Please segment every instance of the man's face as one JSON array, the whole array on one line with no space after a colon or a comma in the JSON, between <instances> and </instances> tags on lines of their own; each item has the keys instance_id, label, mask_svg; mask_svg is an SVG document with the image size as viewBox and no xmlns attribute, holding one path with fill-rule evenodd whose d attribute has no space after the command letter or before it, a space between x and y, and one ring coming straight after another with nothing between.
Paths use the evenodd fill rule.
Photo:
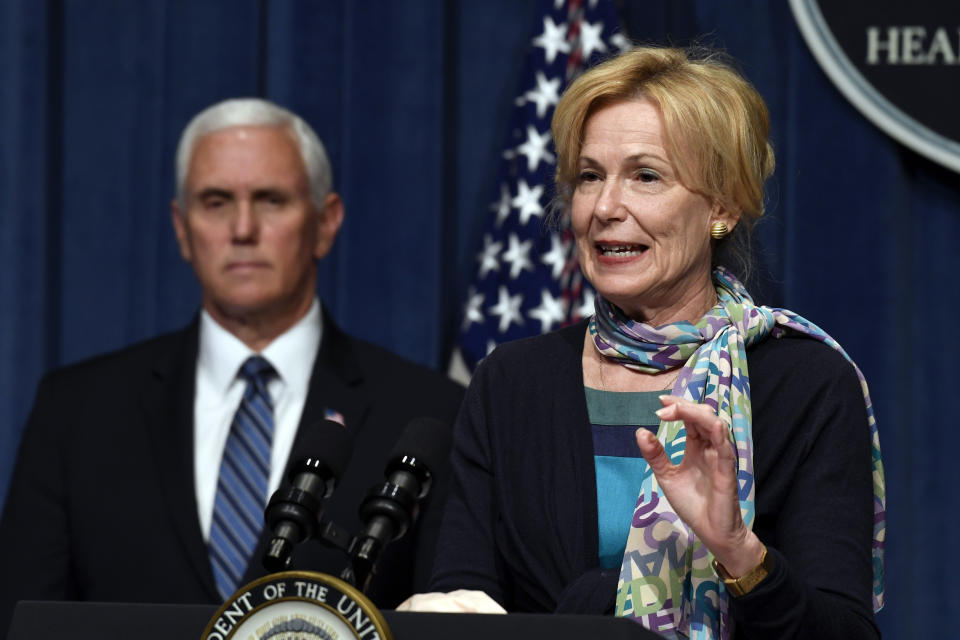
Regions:
<instances>
[{"instance_id":1,"label":"man's face","mask_svg":"<svg viewBox=\"0 0 960 640\"><path fill-rule=\"evenodd\" d=\"M315 261L329 252L343 217L342 205L337 194L329 194L320 212L311 200L308 179L296 143L286 128L270 126L243 126L224 129L200 137L195 144L185 180L183 209L173 202L173 222L183 258L191 264L202 287L204 308L221 324L261 322L291 326L310 307L315 289Z\"/></svg>"}]
</instances>

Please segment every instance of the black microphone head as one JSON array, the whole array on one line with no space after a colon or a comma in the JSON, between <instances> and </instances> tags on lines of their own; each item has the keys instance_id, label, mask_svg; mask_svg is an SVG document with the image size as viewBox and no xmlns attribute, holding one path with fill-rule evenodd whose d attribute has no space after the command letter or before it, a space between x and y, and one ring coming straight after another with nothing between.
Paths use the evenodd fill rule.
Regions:
<instances>
[{"instance_id":1,"label":"black microphone head","mask_svg":"<svg viewBox=\"0 0 960 640\"><path fill-rule=\"evenodd\" d=\"M420 417L412 420L408 423L393 449L388 462L387 475L400 466L426 467L433 474L444 466L451 447L452 436L449 427L443 422L437 419L428 417Z\"/></svg>"},{"instance_id":2,"label":"black microphone head","mask_svg":"<svg viewBox=\"0 0 960 640\"><path fill-rule=\"evenodd\" d=\"M348 466L354 447L354 437L345 426L335 421L327 419L305 429L299 436L289 457L287 476L289 480L304 470L304 464L311 468L322 468L328 470L335 480L339 481Z\"/></svg>"},{"instance_id":3,"label":"black microphone head","mask_svg":"<svg viewBox=\"0 0 960 640\"><path fill-rule=\"evenodd\" d=\"M381 550L391 541L401 538L416 519L419 511L418 502L427 497L433 484L433 474L441 470L446 462L452 439L450 431L446 424L436 419L424 417L411 420L406 426L389 456L385 470L386 482L372 488L360 506L359 513L365 527L361 537L363 541L354 558L373 567Z\"/></svg>"},{"instance_id":4,"label":"black microphone head","mask_svg":"<svg viewBox=\"0 0 960 640\"><path fill-rule=\"evenodd\" d=\"M289 567L294 546L315 536L316 527L321 516L324 499L329 498L348 465L353 449L353 435L342 425L330 419L301 430L291 452L286 470L287 484L280 487L269 500L264 515L265 524L275 533L262 560L264 567L271 572L281 571Z\"/></svg>"}]
</instances>

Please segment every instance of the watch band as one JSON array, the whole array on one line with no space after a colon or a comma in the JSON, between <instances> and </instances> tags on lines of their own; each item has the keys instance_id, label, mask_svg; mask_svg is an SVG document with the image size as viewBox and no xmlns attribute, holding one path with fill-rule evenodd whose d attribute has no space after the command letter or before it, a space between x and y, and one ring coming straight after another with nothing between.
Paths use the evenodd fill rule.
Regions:
<instances>
[{"instance_id":1,"label":"watch band","mask_svg":"<svg viewBox=\"0 0 960 640\"><path fill-rule=\"evenodd\" d=\"M772 570L772 561L768 554L766 546L762 545L762 554L760 563L741 576L736 578L732 577L726 569L714 558L712 564L715 571L722 581L728 592L735 597L743 596L753 590Z\"/></svg>"}]
</instances>

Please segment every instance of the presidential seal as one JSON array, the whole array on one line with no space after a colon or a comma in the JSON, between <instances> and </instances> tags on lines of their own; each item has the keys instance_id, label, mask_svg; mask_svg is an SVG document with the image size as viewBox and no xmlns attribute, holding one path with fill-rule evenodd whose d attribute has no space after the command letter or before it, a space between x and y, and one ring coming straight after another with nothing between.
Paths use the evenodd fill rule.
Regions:
<instances>
[{"instance_id":1,"label":"presidential seal","mask_svg":"<svg viewBox=\"0 0 960 640\"><path fill-rule=\"evenodd\" d=\"M269 575L243 586L217 611L204 630L201 640L394 640L381 613L358 589L337 578L316 572L288 571Z\"/></svg>"}]
</instances>

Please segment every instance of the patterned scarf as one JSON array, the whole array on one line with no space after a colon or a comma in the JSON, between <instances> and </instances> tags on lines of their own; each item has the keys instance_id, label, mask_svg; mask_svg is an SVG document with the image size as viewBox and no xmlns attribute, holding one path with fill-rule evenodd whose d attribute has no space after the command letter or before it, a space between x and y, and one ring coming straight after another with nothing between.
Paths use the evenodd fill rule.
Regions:
<instances>
[{"instance_id":1,"label":"patterned scarf","mask_svg":"<svg viewBox=\"0 0 960 640\"><path fill-rule=\"evenodd\" d=\"M779 338L788 329L823 342L842 354L855 368L863 389L873 450L874 516L873 561L874 570L873 601L874 611L883 606L883 561L885 534L885 489L878 434L865 379L838 343L816 325L788 310L756 306L742 284L728 271L719 266L712 274L719 302L696 324L681 322L655 328L632 320L601 297L596 298L596 313L588 329L599 353L635 370L655 373L683 366L672 388L672 395L708 405L729 425L738 460L739 499L743 520L752 529L755 514L753 464L752 413L746 347L770 337ZM646 473L632 520L618 586L616 614L632 618L666 637L687 637L699 640L731 638L732 626L728 611L727 596L711 566L712 555L673 511L652 473ZM658 436L672 462L678 465L684 454L685 432L682 421L664 422L659 427Z\"/></svg>"}]
</instances>

